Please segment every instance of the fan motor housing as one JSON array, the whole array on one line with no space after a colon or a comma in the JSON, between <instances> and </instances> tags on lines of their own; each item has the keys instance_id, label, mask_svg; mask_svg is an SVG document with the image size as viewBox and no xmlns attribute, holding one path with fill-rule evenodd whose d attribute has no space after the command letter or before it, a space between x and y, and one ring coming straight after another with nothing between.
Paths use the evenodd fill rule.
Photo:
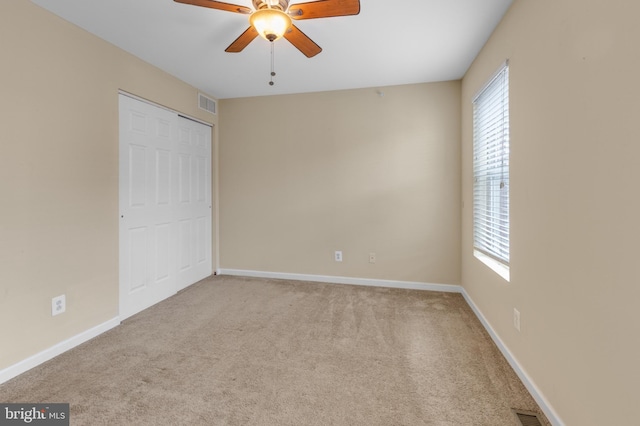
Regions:
<instances>
[{"instance_id":1,"label":"fan motor housing","mask_svg":"<svg viewBox=\"0 0 640 426\"><path fill-rule=\"evenodd\" d=\"M288 0L252 0L255 10L259 10L271 6L272 8L279 9L284 12L286 12L288 5Z\"/></svg>"}]
</instances>

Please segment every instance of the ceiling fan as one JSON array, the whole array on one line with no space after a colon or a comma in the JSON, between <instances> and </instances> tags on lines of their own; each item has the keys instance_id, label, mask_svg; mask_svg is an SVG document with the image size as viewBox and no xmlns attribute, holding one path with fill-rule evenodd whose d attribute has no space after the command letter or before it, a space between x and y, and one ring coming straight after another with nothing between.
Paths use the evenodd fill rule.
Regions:
<instances>
[{"instance_id":1,"label":"ceiling fan","mask_svg":"<svg viewBox=\"0 0 640 426\"><path fill-rule=\"evenodd\" d=\"M360 12L360 0L320 0L290 5L288 0L252 0L254 10L248 7L211 0L173 0L176 2L249 15L250 27L239 36L225 51L235 53L240 52L259 35L271 42L284 37L306 56L310 58L320 53L322 49L292 23L292 19L297 20L356 15Z\"/></svg>"}]
</instances>

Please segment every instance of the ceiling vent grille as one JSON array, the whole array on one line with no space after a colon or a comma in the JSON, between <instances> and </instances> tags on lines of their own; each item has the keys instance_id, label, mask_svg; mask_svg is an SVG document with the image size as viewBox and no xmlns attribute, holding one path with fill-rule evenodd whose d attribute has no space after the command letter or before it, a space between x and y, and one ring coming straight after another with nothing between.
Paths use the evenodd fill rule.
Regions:
<instances>
[{"instance_id":1,"label":"ceiling vent grille","mask_svg":"<svg viewBox=\"0 0 640 426\"><path fill-rule=\"evenodd\" d=\"M537 413L527 411L512 409L512 410L519 422L518 424L524 426L543 426L539 418Z\"/></svg>"},{"instance_id":2,"label":"ceiling vent grille","mask_svg":"<svg viewBox=\"0 0 640 426\"><path fill-rule=\"evenodd\" d=\"M200 93L199 94L198 100L199 102L199 108L209 112L212 114L216 115L217 113L217 103L215 100L208 97Z\"/></svg>"}]
</instances>

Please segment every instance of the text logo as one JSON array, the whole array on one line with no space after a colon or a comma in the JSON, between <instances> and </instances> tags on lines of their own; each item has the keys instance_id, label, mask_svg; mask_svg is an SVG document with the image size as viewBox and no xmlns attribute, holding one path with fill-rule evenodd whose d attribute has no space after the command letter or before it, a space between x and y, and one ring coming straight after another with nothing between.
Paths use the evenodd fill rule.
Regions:
<instances>
[{"instance_id":1,"label":"text logo","mask_svg":"<svg viewBox=\"0 0 640 426\"><path fill-rule=\"evenodd\" d=\"M30 425L43 426L69 426L69 403L17 403L0 403L0 426Z\"/></svg>"}]
</instances>

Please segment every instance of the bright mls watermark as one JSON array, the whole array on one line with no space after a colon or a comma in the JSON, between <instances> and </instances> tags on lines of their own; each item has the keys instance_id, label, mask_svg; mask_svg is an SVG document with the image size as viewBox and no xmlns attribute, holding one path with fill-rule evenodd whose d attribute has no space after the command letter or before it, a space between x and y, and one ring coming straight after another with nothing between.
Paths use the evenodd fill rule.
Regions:
<instances>
[{"instance_id":1,"label":"bright mls watermark","mask_svg":"<svg viewBox=\"0 0 640 426\"><path fill-rule=\"evenodd\" d=\"M0 403L0 426L19 425L58 426L69 426L69 403L52 403L48 404L42 403Z\"/></svg>"}]
</instances>

